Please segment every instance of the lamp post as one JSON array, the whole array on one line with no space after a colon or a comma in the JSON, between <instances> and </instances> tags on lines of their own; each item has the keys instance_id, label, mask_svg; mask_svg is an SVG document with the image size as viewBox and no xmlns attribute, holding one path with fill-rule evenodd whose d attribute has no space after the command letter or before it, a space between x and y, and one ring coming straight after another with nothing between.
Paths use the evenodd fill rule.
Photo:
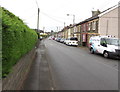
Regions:
<instances>
[{"instance_id":1,"label":"lamp post","mask_svg":"<svg viewBox=\"0 0 120 92\"><path fill-rule=\"evenodd\" d=\"M73 27L75 24L75 15L73 14L67 14L67 16L73 16ZM72 31L72 36L74 37L75 30L75 26Z\"/></svg>"},{"instance_id":2,"label":"lamp post","mask_svg":"<svg viewBox=\"0 0 120 92\"><path fill-rule=\"evenodd\" d=\"M40 9L38 7L38 14L37 25L37 32L39 32L39 15Z\"/></svg>"},{"instance_id":3,"label":"lamp post","mask_svg":"<svg viewBox=\"0 0 120 92\"><path fill-rule=\"evenodd\" d=\"M73 26L75 23L75 15L73 14L67 14L67 16L73 16Z\"/></svg>"}]
</instances>

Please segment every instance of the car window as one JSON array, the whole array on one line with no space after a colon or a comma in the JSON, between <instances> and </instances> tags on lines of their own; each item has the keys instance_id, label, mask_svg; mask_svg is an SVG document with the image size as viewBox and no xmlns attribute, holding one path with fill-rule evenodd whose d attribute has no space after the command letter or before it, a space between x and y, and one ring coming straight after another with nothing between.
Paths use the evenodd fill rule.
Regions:
<instances>
[{"instance_id":1,"label":"car window","mask_svg":"<svg viewBox=\"0 0 120 92\"><path fill-rule=\"evenodd\" d=\"M120 39L113 39L107 38L109 39L106 39L107 44L111 45L115 45L120 46Z\"/></svg>"},{"instance_id":2,"label":"car window","mask_svg":"<svg viewBox=\"0 0 120 92\"><path fill-rule=\"evenodd\" d=\"M70 38L70 40L74 40L78 41L78 39L76 38Z\"/></svg>"},{"instance_id":3,"label":"car window","mask_svg":"<svg viewBox=\"0 0 120 92\"><path fill-rule=\"evenodd\" d=\"M107 45L106 39L105 38L101 38L100 44L103 45L101 44L106 43Z\"/></svg>"}]
</instances>

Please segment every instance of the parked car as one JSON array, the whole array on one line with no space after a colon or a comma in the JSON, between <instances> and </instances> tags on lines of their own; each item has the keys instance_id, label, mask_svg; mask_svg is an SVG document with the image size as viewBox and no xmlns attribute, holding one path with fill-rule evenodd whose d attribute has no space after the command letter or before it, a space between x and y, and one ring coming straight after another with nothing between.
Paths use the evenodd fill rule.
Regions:
<instances>
[{"instance_id":1,"label":"parked car","mask_svg":"<svg viewBox=\"0 0 120 92\"><path fill-rule=\"evenodd\" d=\"M52 37L52 40L55 40L55 37Z\"/></svg>"},{"instance_id":2,"label":"parked car","mask_svg":"<svg viewBox=\"0 0 120 92\"><path fill-rule=\"evenodd\" d=\"M49 40L53 40L52 39L51 35L50 37L48 37Z\"/></svg>"},{"instance_id":3,"label":"parked car","mask_svg":"<svg viewBox=\"0 0 120 92\"><path fill-rule=\"evenodd\" d=\"M63 43L65 39L63 38L61 38L60 42Z\"/></svg>"},{"instance_id":4,"label":"parked car","mask_svg":"<svg viewBox=\"0 0 120 92\"><path fill-rule=\"evenodd\" d=\"M57 38L55 36L55 41L57 41Z\"/></svg>"},{"instance_id":5,"label":"parked car","mask_svg":"<svg viewBox=\"0 0 120 92\"><path fill-rule=\"evenodd\" d=\"M44 38L42 37L38 38L41 40Z\"/></svg>"},{"instance_id":6,"label":"parked car","mask_svg":"<svg viewBox=\"0 0 120 92\"><path fill-rule=\"evenodd\" d=\"M57 38L56 41L60 42L61 38Z\"/></svg>"},{"instance_id":7,"label":"parked car","mask_svg":"<svg viewBox=\"0 0 120 92\"><path fill-rule=\"evenodd\" d=\"M65 42L67 39L65 37L63 42L65 45Z\"/></svg>"},{"instance_id":8,"label":"parked car","mask_svg":"<svg viewBox=\"0 0 120 92\"><path fill-rule=\"evenodd\" d=\"M91 37L89 41L89 47L90 53L95 54L93 53L98 53L103 54L103 55L105 58L114 57L112 56L120 58L120 39L107 36L93 36L95 37Z\"/></svg>"},{"instance_id":9,"label":"parked car","mask_svg":"<svg viewBox=\"0 0 120 92\"><path fill-rule=\"evenodd\" d=\"M72 37L67 39L66 38L65 43L67 45L78 46L78 39L76 37Z\"/></svg>"}]
</instances>

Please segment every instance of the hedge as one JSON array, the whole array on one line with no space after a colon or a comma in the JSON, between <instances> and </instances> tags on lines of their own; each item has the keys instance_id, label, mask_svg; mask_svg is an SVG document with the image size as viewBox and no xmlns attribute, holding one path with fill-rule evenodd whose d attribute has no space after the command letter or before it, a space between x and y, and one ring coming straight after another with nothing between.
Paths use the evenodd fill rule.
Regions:
<instances>
[{"instance_id":1,"label":"hedge","mask_svg":"<svg viewBox=\"0 0 120 92\"><path fill-rule=\"evenodd\" d=\"M0 13L0 80L2 77L2 13L1 11ZM0 12L1 10L1 8L0 6Z\"/></svg>"},{"instance_id":2,"label":"hedge","mask_svg":"<svg viewBox=\"0 0 120 92\"><path fill-rule=\"evenodd\" d=\"M38 37L36 32L34 32L36 31L31 29L26 25L25 25L23 21L18 17L14 15L14 14L3 8L2 9L2 77L6 77L9 73L10 72L12 71L12 67L16 64L19 59L33 48L35 45Z\"/></svg>"}]
</instances>

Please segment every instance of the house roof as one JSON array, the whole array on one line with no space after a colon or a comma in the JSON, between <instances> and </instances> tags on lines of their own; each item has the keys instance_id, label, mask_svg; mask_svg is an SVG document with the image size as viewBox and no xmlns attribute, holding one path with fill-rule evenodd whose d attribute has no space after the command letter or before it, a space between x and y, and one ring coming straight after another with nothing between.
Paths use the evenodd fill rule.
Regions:
<instances>
[{"instance_id":1,"label":"house roof","mask_svg":"<svg viewBox=\"0 0 120 92\"><path fill-rule=\"evenodd\" d=\"M84 20L85 21L82 21L78 23L73 25L71 24L68 26L63 28L60 32L62 32L66 29L73 28L75 26L77 26L85 23L91 21L95 19L97 19L101 16L114 9L118 7L118 5L114 5L116 6L113 6L99 13L101 14L97 15L96 15Z\"/></svg>"},{"instance_id":2,"label":"house roof","mask_svg":"<svg viewBox=\"0 0 120 92\"><path fill-rule=\"evenodd\" d=\"M100 17L105 14L113 10L119 6L117 5L115 5L105 10L98 15Z\"/></svg>"},{"instance_id":3,"label":"house roof","mask_svg":"<svg viewBox=\"0 0 120 92\"><path fill-rule=\"evenodd\" d=\"M95 16L93 16L77 24L76 25L76 26L87 22L98 18L100 17L97 15Z\"/></svg>"},{"instance_id":4,"label":"house roof","mask_svg":"<svg viewBox=\"0 0 120 92\"><path fill-rule=\"evenodd\" d=\"M91 18L86 19L83 21L76 24L75 26L77 26L87 22L98 18L104 14L118 7L118 5L114 5L116 6L113 6L103 11L98 15L90 17Z\"/></svg>"}]
</instances>

